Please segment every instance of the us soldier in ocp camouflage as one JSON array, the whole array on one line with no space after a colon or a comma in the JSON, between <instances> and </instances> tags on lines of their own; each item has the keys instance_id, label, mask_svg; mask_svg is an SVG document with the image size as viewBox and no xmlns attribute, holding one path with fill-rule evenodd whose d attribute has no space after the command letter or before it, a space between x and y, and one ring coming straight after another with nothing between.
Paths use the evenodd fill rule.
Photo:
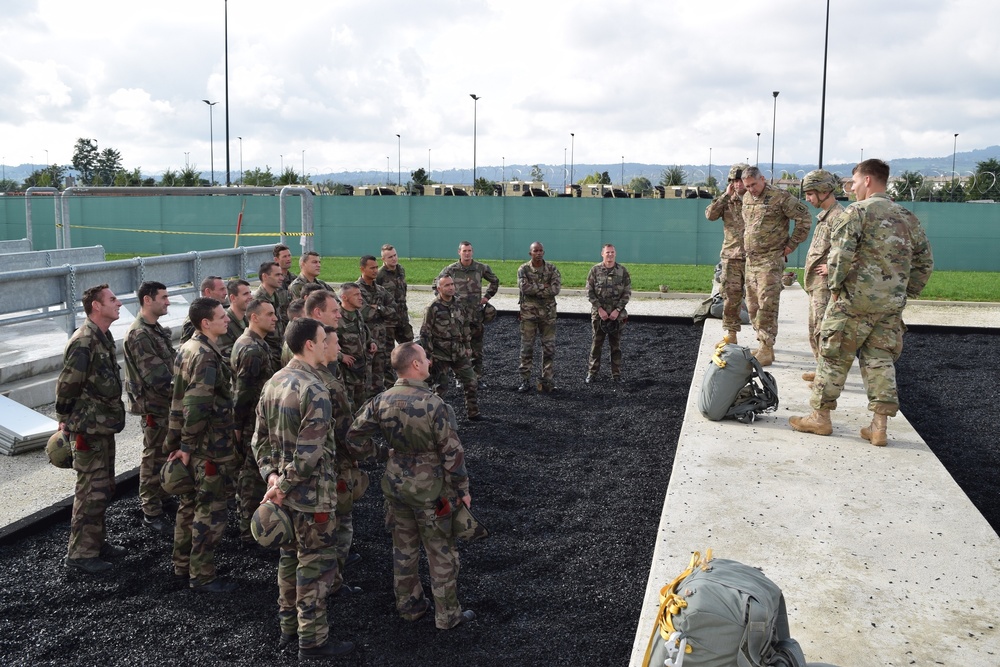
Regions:
<instances>
[{"instance_id":1,"label":"us soldier in ocp camouflage","mask_svg":"<svg viewBox=\"0 0 1000 667\"><path fill-rule=\"evenodd\" d=\"M214 299L202 297L193 301L189 309L189 317L196 327L195 335L180 347L177 356L167 440L168 460L179 459L192 475L195 487L193 492L180 496L175 526L172 558L175 576L188 578L191 590L208 593L232 593L237 584L217 578L214 551L223 534L227 519L227 491L237 470L234 430L231 373L215 342L228 328L228 319L221 303Z\"/></svg>"},{"instance_id":2,"label":"us soldier in ocp camouflage","mask_svg":"<svg viewBox=\"0 0 1000 667\"><path fill-rule=\"evenodd\" d=\"M750 167L743 172L743 182L748 192L744 193L742 213L745 224L744 243L746 258L746 291L748 310L760 346L752 353L763 367L774 362L774 346L778 328L778 316L782 286L781 279L788 255L808 237L811 219L806 206L790 194L767 183L757 167ZM789 220L795 222L793 230L789 233Z\"/></svg>"},{"instance_id":3,"label":"us soldier in ocp camouflage","mask_svg":"<svg viewBox=\"0 0 1000 667\"><path fill-rule=\"evenodd\" d=\"M902 351L902 312L908 298L917 298L930 278L933 268L932 252L919 220L909 211L891 200L885 192L890 170L888 164L879 159L869 159L858 164L853 171L852 188L857 198L833 223L828 268L828 280L831 296L820 330L821 352L810 400L813 412L805 417L792 417L789 422L794 430L822 435L832 434L830 411L835 409L854 358L858 358L868 399L868 410L874 413L871 424L861 429L861 437L877 447L887 445L887 419L899 411L894 362Z\"/></svg>"},{"instance_id":4,"label":"us soldier in ocp camouflage","mask_svg":"<svg viewBox=\"0 0 1000 667\"><path fill-rule=\"evenodd\" d=\"M522 379L518 392L528 392L531 388L530 382L535 338L540 336L542 352L542 372L538 387L539 391L550 392L555 391L554 374L554 364L556 329L556 297L561 290L561 274L556 266L544 261L544 246L539 242L534 242L529 246L530 261L520 266L517 273L519 293L521 343L519 372Z\"/></svg>"},{"instance_id":5,"label":"us soldier in ocp camouflage","mask_svg":"<svg viewBox=\"0 0 1000 667\"><path fill-rule=\"evenodd\" d=\"M372 370L370 396L385 389L386 373L389 358L385 353L388 343L388 328L396 323L396 305L388 291L376 282L378 273L377 260L371 254L360 257L359 267L362 274L356 282L361 292L364 304L361 310L363 317L371 332L376 348L371 360Z\"/></svg>"},{"instance_id":6,"label":"us soldier in ocp camouflage","mask_svg":"<svg viewBox=\"0 0 1000 667\"><path fill-rule=\"evenodd\" d=\"M722 343L738 344L737 335L741 328L741 320L740 313L744 297L746 262L744 247L744 222L742 214L743 199L746 189L742 180L743 171L750 167L745 162L732 165L728 175L727 189L707 207L705 213L707 219L713 221L722 218L724 235L723 245L720 254L722 268L721 277L721 291L723 299L723 327L727 333Z\"/></svg>"},{"instance_id":7,"label":"us soldier in ocp camouflage","mask_svg":"<svg viewBox=\"0 0 1000 667\"><path fill-rule=\"evenodd\" d=\"M830 249L831 225L844 209L835 198L835 190L839 183L838 178L826 170L814 170L805 175L802 184L802 190L807 201L813 206L820 209L808 252L804 269L804 287L810 298L808 325L809 340L815 360L819 362L820 352L820 328L830 297L830 291L827 283L828 269L827 262ZM815 371L809 371L802 374L802 379L811 383L815 378Z\"/></svg>"},{"instance_id":8,"label":"us soldier in ocp camouflage","mask_svg":"<svg viewBox=\"0 0 1000 667\"><path fill-rule=\"evenodd\" d=\"M276 373L265 386L257 410L257 424L253 448L261 474L269 486L263 501L272 501L289 513L293 528L292 543L281 547L277 573L278 589L278 619L281 632L279 646L290 645L297 637L300 658L344 655L354 648L350 641L331 641L327 612L327 599L337 576L336 541L336 455L334 434L331 429L332 405L329 392L315 371L326 359L326 332L319 322L311 318L299 318L290 324L285 339L294 356L287 366Z\"/></svg>"},{"instance_id":9,"label":"us soldier in ocp camouflage","mask_svg":"<svg viewBox=\"0 0 1000 667\"><path fill-rule=\"evenodd\" d=\"M109 330L110 324L118 319L121 303L106 283L86 289L82 299L86 320L67 343L62 370L56 381L56 410L59 426L74 444L73 467L77 474L71 519L66 567L97 575L113 567L102 558L124 555L125 549L106 541L105 511L115 491L115 435L125 426L125 411L122 396L121 372L116 359L115 344Z\"/></svg>"},{"instance_id":10,"label":"us soldier in ocp camouflage","mask_svg":"<svg viewBox=\"0 0 1000 667\"><path fill-rule=\"evenodd\" d=\"M459 261L449 265L440 272L437 280L446 275L454 279L456 299L465 312L471 335L472 365L480 387L485 388L486 384L483 378L483 338L485 329L483 321L482 307L497 293L500 283L499 279L488 265L474 260L472 243L463 240L459 246ZM489 285L484 295L482 289L484 279Z\"/></svg>"},{"instance_id":11,"label":"us soldier in ocp camouflage","mask_svg":"<svg viewBox=\"0 0 1000 667\"><path fill-rule=\"evenodd\" d=\"M362 443L379 433L386 440L389 453L381 484L386 501L386 523L392 531L394 588L397 609L404 620L415 621L425 615L431 605L424 593L419 574L419 550L422 543L427 557L434 601L436 628L449 629L476 618L472 610L462 610L457 595L459 560L451 523L452 510L459 502L471 507L469 480L462 445L452 425L453 417L447 404L426 385L431 360L417 343L403 343L393 351L392 364L399 378L393 387L364 404L346 437L360 459L371 453Z\"/></svg>"},{"instance_id":12,"label":"us soldier in ocp camouflage","mask_svg":"<svg viewBox=\"0 0 1000 667\"><path fill-rule=\"evenodd\" d=\"M447 373L450 368L463 386L468 419L474 421L481 420L478 403L478 379L471 366L472 350L471 329L466 317L466 310L460 306L456 297L454 281L450 276L438 277L437 285L438 297L426 309L420 332L420 343L426 351L433 364L431 384L442 399L448 391Z\"/></svg>"},{"instance_id":13,"label":"us soldier in ocp camouflage","mask_svg":"<svg viewBox=\"0 0 1000 667\"><path fill-rule=\"evenodd\" d=\"M143 446L139 469L139 497L145 526L160 534L173 536L173 527L164 512L163 503L166 495L160 487L159 471L167 459L163 447L166 437L173 382L175 351L172 344L171 330L159 324L159 318L167 314L170 302L166 286L161 282L148 281L141 284L136 294L140 305L140 311L127 332L124 343L124 356L126 367L127 391L130 401L130 412L141 417L143 436Z\"/></svg>"},{"instance_id":14,"label":"us soldier in ocp camouflage","mask_svg":"<svg viewBox=\"0 0 1000 667\"><path fill-rule=\"evenodd\" d=\"M602 262L594 265L589 272L586 283L588 295L592 308L592 344L590 352L588 373L584 381L589 384L594 381L600 368L603 344L606 337L609 342L609 352L613 382L617 383L621 382L621 364L622 358L620 344L622 330L627 322L627 313L625 309L631 297L631 278L627 269L616 262L616 248L611 244L605 244L602 248ZM604 330L610 327L610 332Z\"/></svg>"}]
</instances>

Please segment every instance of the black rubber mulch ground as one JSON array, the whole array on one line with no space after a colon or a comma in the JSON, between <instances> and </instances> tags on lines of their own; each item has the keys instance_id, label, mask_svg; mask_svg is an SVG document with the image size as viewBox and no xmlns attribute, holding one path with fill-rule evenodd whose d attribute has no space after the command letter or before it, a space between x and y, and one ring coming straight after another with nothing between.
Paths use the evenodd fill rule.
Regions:
<instances>
[{"instance_id":1,"label":"black rubber mulch ground","mask_svg":"<svg viewBox=\"0 0 1000 667\"><path fill-rule=\"evenodd\" d=\"M377 480L355 511L356 548L365 558L347 577L365 594L331 605L332 637L356 641L357 651L335 663L346 665L626 665L642 601L658 522L702 330L686 323L631 323L624 334L626 387L611 386L607 361L597 384L583 384L590 339L588 320L564 318L559 323L556 395L523 395L516 393L519 338L516 318L503 315L487 329L487 380L492 387L480 394L484 421L472 424L460 417L460 433L468 454L475 508L494 536L462 549L461 602L480 616L475 622L446 633L435 629L430 615L415 623L402 622L394 612L389 537L383 528ZM216 556L222 573L241 583L237 595L207 598L194 595L173 581L169 557L170 541L143 531L135 492L115 501L108 512L109 536L130 550L107 578L68 574L62 565L68 528L66 520L0 548L0 665L235 665L296 664L296 655L277 652L275 555L241 552L231 527ZM463 416L459 389L448 395ZM119 461L120 470L135 463Z\"/></svg>"}]
</instances>

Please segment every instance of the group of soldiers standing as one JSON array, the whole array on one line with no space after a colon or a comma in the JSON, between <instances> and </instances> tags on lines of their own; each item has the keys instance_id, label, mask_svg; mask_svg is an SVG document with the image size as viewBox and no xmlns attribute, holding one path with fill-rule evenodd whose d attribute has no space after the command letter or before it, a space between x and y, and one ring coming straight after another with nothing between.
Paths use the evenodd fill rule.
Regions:
<instances>
[{"instance_id":1,"label":"group of soldiers standing","mask_svg":"<svg viewBox=\"0 0 1000 667\"><path fill-rule=\"evenodd\" d=\"M892 201L885 192L891 168L883 160L869 159L855 165L848 186L857 199L845 209L834 197L841 181L833 174L821 169L808 172L801 183L806 201L820 210L806 260L804 286L810 298L807 336L816 361L816 370L803 373L803 379L811 383L811 415L789 419L794 430L822 435L833 433L830 411L835 409L854 358L858 358L873 420L861 431L861 437L879 447L887 444L887 418L896 414L899 406L894 365L901 352L904 329L901 314L907 299L919 296L934 269L931 249L921 223L910 211ZM724 219L724 241L721 253L724 337L720 344L736 344L740 325L740 309L744 296L759 346L752 352L763 367L774 363L782 276L787 256L807 238L811 220L806 207L788 192L772 187L757 168L742 163L731 166L726 191L708 206L705 213L708 220Z\"/></svg>"}]
</instances>

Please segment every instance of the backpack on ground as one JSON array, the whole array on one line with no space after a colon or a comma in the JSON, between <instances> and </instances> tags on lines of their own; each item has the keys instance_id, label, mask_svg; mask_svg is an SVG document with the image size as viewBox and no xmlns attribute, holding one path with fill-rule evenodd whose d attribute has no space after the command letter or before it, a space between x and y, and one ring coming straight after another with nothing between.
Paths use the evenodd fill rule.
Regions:
<instances>
[{"instance_id":1,"label":"backpack on ground","mask_svg":"<svg viewBox=\"0 0 1000 667\"><path fill-rule=\"evenodd\" d=\"M705 372L698 400L698 408L707 419L717 421L727 418L734 418L743 423L752 423L758 415L776 410L778 406L778 388L774 377L763 369L747 347L732 344L718 345Z\"/></svg>"},{"instance_id":2,"label":"backpack on ground","mask_svg":"<svg viewBox=\"0 0 1000 667\"><path fill-rule=\"evenodd\" d=\"M806 667L806 662L799 643L790 638L785 604L780 588L757 569L732 560L714 559L710 548L703 559L699 552L694 552L687 569L661 590L658 616L644 656L643 667Z\"/></svg>"},{"instance_id":3,"label":"backpack on ground","mask_svg":"<svg viewBox=\"0 0 1000 667\"><path fill-rule=\"evenodd\" d=\"M702 322L709 317L723 319L724 303L724 298L721 293L717 292L711 296L700 304L693 316L693 320L695 324ZM750 320L745 298L741 301L740 316L740 320L743 325L750 325Z\"/></svg>"}]
</instances>

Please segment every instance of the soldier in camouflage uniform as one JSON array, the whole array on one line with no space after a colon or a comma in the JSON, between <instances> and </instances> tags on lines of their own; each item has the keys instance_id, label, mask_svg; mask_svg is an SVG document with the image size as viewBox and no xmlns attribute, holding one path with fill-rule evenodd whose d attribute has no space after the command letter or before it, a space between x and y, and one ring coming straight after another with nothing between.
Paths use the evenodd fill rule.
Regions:
<instances>
[{"instance_id":1,"label":"soldier in camouflage uniform","mask_svg":"<svg viewBox=\"0 0 1000 667\"><path fill-rule=\"evenodd\" d=\"M292 256L289 246L279 243L274 246L272 253L274 260L281 267L282 275L281 288L287 290L295 279L297 275L289 270L292 264Z\"/></svg>"},{"instance_id":2,"label":"soldier in camouflage uniform","mask_svg":"<svg viewBox=\"0 0 1000 667\"><path fill-rule=\"evenodd\" d=\"M334 292L333 288L327 283L318 278L321 271L321 257L317 251L307 251L299 258L300 273L291 283L288 290L293 298L304 298L303 291L306 286L311 284L315 284L320 286L327 291Z\"/></svg>"},{"instance_id":3,"label":"soldier in camouflage uniform","mask_svg":"<svg viewBox=\"0 0 1000 667\"><path fill-rule=\"evenodd\" d=\"M371 359L377 349L369 328L365 322L362 313L364 303L362 294L356 283L344 283L341 287L341 317L338 327L338 336L341 348L341 360L340 365L341 375L353 404L358 407L367 399L371 384Z\"/></svg>"},{"instance_id":4,"label":"soldier in camouflage uniform","mask_svg":"<svg viewBox=\"0 0 1000 667\"><path fill-rule=\"evenodd\" d=\"M167 496L160 488L159 470L167 459L163 447L166 437L172 390L175 353L172 343L171 330L160 325L158 319L167 314L170 303L166 286L158 282L143 282L137 291L141 311L127 332L124 344L124 355L126 367L127 393L130 400L130 413L141 416L143 431L143 446L139 469L139 497L145 526L164 535L173 535L173 529L164 512L163 499Z\"/></svg>"},{"instance_id":5,"label":"soldier in camouflage uniform","mask_svg":"<svg viewBox=\"0 0 1000 667\"><path fill-rule=\"evenodd\" d=\"M462 241L458 247L460 260L444 268L438 277L449 276L454 280L456 299L464 310L471 331L472 365L477 377L480 387L485 388L486 384L483 379L483 344L484 328L482 308L498 291L500 282L490 267L473 259L473 248L470 242ZM481 292L484 279L489 284L486 293Z\"/></svg>"},{"instance_id":6,"label":"soldier in camouflage uniform","mask_svg":"<svg viewBox=\"0 0 1000 667\"><path fill-rule=\"evenodd\" d=\"M609 342L612 378L615 383L621 382L621 334L628 317L625 308L631 298L631 278L627 269L616 262L616 248L611 244L605 244L602 248L602 262L593 266L589 272L586 282L588 298L592 306L592 344L590 352L588 373L584 381L589 384L594 381L600 368L602 350L605 337Z\"/></svg>"},{"instance_id":7,"label":"soldier in camouflage uniform","mask_svg":"<svg viewBox=\"0 0 1000 667\"><path fill-rule=\"evenodd\" d=\"M530 261L520 266L517 273L519 293L521 345L519 372L523 381L517 390L523 393L531 390L530 380L533 361L534 340L540 335L542 354L542 372L538 387L539 391L550 392L555 391L554 376L554 366L556 323L556 297L561 289L561 274L553 264L544 261L544 246L539 242L534 242L529 246Z\"/></svg>"},{"instance_id":8,"label":"soldier in camouflage uniform","mask_svg":"<svg viewBox=\"0 0 1000 667\"><path fill-rule=\"evenodd\" d=\"M226 286L229 303L226 313L229 320L227 332L218 338L217 345L228 364L235 341L241 336L248 326L248 320L246 310L249 303L253 297L249 282L241 279L235 279L227 282Z\"/></svg>"},{"instance_id":9,"label":"soldier in camouflage uniform","mask_svg":"<svg viewBox=\"0 0 1000 667\"><path fill-rule=\"evenodd\" d=\"M261 474L269 486L263 500L277 503L290 515L293 528L292 543L281 547L278 568L278 615L282 644L290 644L297 635L300 658L342 655L353 650L353 643L330 641L326 602L337 574L336 539L337 465L334 434L330 427L333 414L329 391L317 376L316 369L326 359L326 333L320 323L310 318L299 318L290 325L285 338L294 356L287 366L276 373L265 386L257 410L257 424L253 447Z\"/></svg>"},{"instance_id":10,"label":"soldier in camouflage uniform","mask_svg":"<svg viewBox=\"0 0 1000 667\"><path fill-rule=\"evenodd\" d=\"M466 310L462 308L455 296L455 284L451 276L439 276L437 280L438 297L426 309L420 332L420 342L433 364L431 384L439 396L444 397L448 390L447 372L450 368L463 386L468 418L474 421L481 419L478 404L478 379L471 366L472 349L470 325L466 319Z\"/></svg>"},{"instance_id":11,"label":"soldier in camouflage uniform","mask_svg":"<svg viewBox=\"0 0 1000 667\"><path fill-rule=\"evenodd\" d=\"M743 182L748 192L744 193L742 213L745 224L744 245L746 256L746 288L748 311L760 345L753 353L763 367L774 362L773 348L778 330L778 314L782 287L781 278L788 255L808 237L811 219L807 207L787 192L773 187L765 179L757 167L750 167L743 172ZM795 224L791 235L788 226L791 219Z\"/></svg>"},{"instance_id":12,"label":"soldier in camouflage uniform","mask_svg":"<svg viewBox=\"0 0 1000 667\"><path fill-rule=\"evenodd\" d=\"M386 524L392 532L394 585L397 610L404 619L412 621L421 618L430 607L430 601L425 597L419 574L419 548L422 543L429 565L437 629L449 629L476 617L472 610L462 610L457 597L457 580L460 564L451 524L452 508L461 503L471 507L471 498L462 445L452 425L453 417L447 404L429 389L426 383L431 362L422 348L414 343L403 343L393 351L392 364L399 378L392 388L371 400L361 409L348 435L348 442L358 448L359 456L368 453L358 443L378 433L387 441L389 455L381 483L386 502Z\"/></svg>"},{"instance_id":13,"label":"soldier in camouflage uniform","mask_svg":"<svg viewBox=\"0 0 1000 667\"><path fill-rule=\"evenodd\" d=\"M201 297L213 298L225 304L227 294L226 287L226 283L222 277L218 276L207 276L201 283L199 288ZM191 338L195 331L195 327L187 316L182 324L182 331L180 339L180 343L182 344Z\"/></svg>"},{"instance_id":14,"label":"soldier in camouflage uniform","mask_svg":"<svg viewBox=\"0 0 1000 667\"><path fill-rule=\"evenodd\" d=\"M86 319L66 344L63 367L56 382L56 409L59 426L74 444L73 467L77 474L71 520L66 567L92 574L104 572L113 567L101 557L123 555L124 549L106 542L105 512L115 489L115 435L124 428L125 420L120 369L116 359L115 343L109 331L110 324L118 319L121 303L106 283L85 290L82 298Z\"/></svg>"},{"instance_id":15,"label":"soldier in camouflage uniform","mask_svg":"<svg viewBox=\"0 0 1000 667\"><path fill-rule=\"evenodd\" d=\"M168 460L179 459L194 479L194 492L180 496L175 526L172 560L176 577L188 577L190 589L210 593L229 593L235 591L236 584L217 578L214 557L215 547L222 537L227 519L227 490L238 467L235 450L231 372L215 342L228 328L228 319L220 301L202 297L191 303L189 317L196 327L195 335L180 347L177 356L166 448L169 452Z\"/></svg>"},{"instance_id":16,"label":"soldier in camouflage uniform","mask_svg":"<svg viewBox=\"0 0 1000 667\"><path fill-rule=\"evenodd\" d=\"M827 283L828 269L827 263L830 247L830 236L832 223L844 209L835 198L835 191L839 183L837 177L822 169L809 172L803 179L802 188L806 200L814 207L820 209L807 255L804 270L804 287L810 298L808 322L809 341L816 361L820 359L820 328L830 297L830 291ZM815 378L815 371L809 371L802 374L802 380L812 382Z\"/></svg>"},{"instance_id":17,"label":"soldier in camouflage uniform","mask_svg":"<svg viewBox=\"0 0 1000 667\"><path fill-rule=\"evenodd\" d=\"M722 218L723 222L724 238L720 256L722 268L721 275L721 291L723 299L723 328L727 331L723 343L734 344L738 342L737 335L741 328L741 319L740 312L744 297L746 262L744 247L744 222L742 214L743 197L746 191L742 179L743 171L750 167L745 162L732 165L729 172L727 189L706 208L705 215L708 220L713 221Z\"/></svg>"},{"instance_id":18,"label":"soldier in camouflage uniform","mask_svg":"<svg viewBox=\"0 0 1000 667\"><path fill-rule=\"evenodd\" d=\"M370 391L372 395L385 389L388 358L385 351L388 346L388 328L396 323L396 305L390 293L376 282L378 271L377 261L374 256L366 255L360 258L359 266L361 274L356 283L361 291L364 302L362 309L362 315L372 334L376 349L372 357L372 374Z\"/></svg>"},{"instance_id":19,"label":"soldier in camouflage uniform","mask_svg":"<svg viewBox=\"0 0 1000 667\"><path fill-rule=\"evenodd\" d=\"M266 491L251 444L256 423L256 408L264 385L276 371L272 363L269 348L264 338L277 326L277 318L270 303L259 299L254 299L246 306L250 324L234 345L231 352L230 363L233 373L234 414L237 460L241 464L237 484L237 495L239 506L239 527L241 540L248 545L256 543L250 532L250 521L262 497Z\"/></svg>"},{"instance_id":20,"label":"soldier in camouflage uniform","mask_svg":"<svg viewBox=\"0 0 1000 667\"><path fill-rule=\"evenodd\" d=\"M861 429L861 437L879 447L887 444L887 418L898 413L898 401L894 363L902 349L902 329L901 314L907 299L919 297L934 268L931 249L918 219L909 211L891 200L885 192L890 166L881 160L868 159L854 167L852 183L857 200L833 221L828 267L828 280L831 296L820 330L821 353L810 401L814 412L804 417L792 417L789 422L794 430L822 435L832 434L830 411L835 409L853 361L858 357L873 419L870 425Z\"/></svg>"},{"instance_id":21,"label":"soldier in camouflage uniform","mask_svg":"<svg viewBox=\"0 0 1000 667\"><path fill-rule=\"evenodd\" d=\"M284 332L288 322L288 308L291 298L289 292L280 286L282 277L280 266L274 262L264 262L259 268L260 287L253 293L253 297L271 302L277 317L277 327L265 339L271 352L272 361L275 368L280 368Z\"/></svg>"},{"instance_id":22,"label":"soldier in camouflage uniform","mask_svg":"<svg viewBox=\"0 0 1000 667\"><path fill-rule=\"evenodd\" d=\"M387 338L388 348L385 354L391 355L392 348L396 342L407 342L413 340L413 330L408 316L406 275L404 267L398 261L398 253L392 245L384 244L381 249L382 267L377 271L376 282L387 290L393 298L396 308L396 322L391 326L387 327Z\"/></svg>"}]
</instances>

